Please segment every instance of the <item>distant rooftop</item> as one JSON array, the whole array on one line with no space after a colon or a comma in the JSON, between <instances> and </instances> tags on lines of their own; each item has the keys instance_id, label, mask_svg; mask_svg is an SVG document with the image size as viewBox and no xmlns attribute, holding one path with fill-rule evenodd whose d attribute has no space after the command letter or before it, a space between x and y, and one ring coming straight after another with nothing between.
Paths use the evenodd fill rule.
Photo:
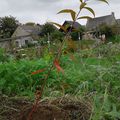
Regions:
<instances>
[{"instance_id":1,"label":"distant rooftop","mask_svg":"<svg viewBox=\"0 0 120 120\"><path fill-rule=\"evenodd\" d=\"M98 27L99 25L104 24L111 25L116 23L116 21L114 13L113 12L109 15L103 16L94 18L92 19L88 19L88 20L86 25L87 29L94 29Z\"/></svg>"},{"instance_id":2,"label":"distant rooftop","mask_svg":"<svg viewBox=\"0 0 120 120\"><path fill-rule=\"evenodd\" d=\"M35 25L37 24L33 25L20 25L21 28L30 33L34 33L39 34L40 30L41 30L41 26L39 25Z\"/></svg>"},{"instance_id":3,"label":"distant rooftop","mask_svg":"<svg viewBox=\"0 0 120 120\"><path fill-rule=\"evenodd\" d=\"M117 22L120 26L120 19L117 19Z\"/></svg>"}]
</instances>

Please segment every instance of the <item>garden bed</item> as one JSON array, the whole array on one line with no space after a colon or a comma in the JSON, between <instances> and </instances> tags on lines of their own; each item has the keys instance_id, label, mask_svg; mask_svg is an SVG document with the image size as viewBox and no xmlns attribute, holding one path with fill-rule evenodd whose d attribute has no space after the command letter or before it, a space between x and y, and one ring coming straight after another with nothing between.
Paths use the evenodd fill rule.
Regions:
<instances>
[{"instance_id":1,"label":"garden bed","mask_svg":"<svg viewBox=\"0 0 120 120\"><path fill-rule=\"evenodd\" d=\"M38 106L37 107L36 111L32 114L32 119L30 120L87 120L90 118L91 112L92 111L91 104L88 102L87 102L80 100L80 101L69 99L71 98L57 98L59 99L51 100L47 100L40 102ZM1 97L0 99L1 103L0 111L0 120L28 120L29 117L28 117L33 107L33 106L32 102L29 102L29 100L27 100L19 98L14 98Z\"/></svg>"}]
</instances>

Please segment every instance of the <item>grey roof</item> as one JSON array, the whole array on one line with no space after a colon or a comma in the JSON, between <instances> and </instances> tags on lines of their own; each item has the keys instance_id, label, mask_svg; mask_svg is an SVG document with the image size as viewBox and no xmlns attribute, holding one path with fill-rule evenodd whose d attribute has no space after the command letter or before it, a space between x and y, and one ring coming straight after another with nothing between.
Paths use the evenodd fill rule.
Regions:
<instances>
[{"instance_id":1,"label":"grey roof","mask_svg":"<svg viewBox=\"0 0 120 120\"><path fill-rule=\"evenodd\" d=\"M73 26L75 29L79 29L81 26L78 22L74 22L74 25L73 22L74 21L65 21L63 25L67 24L72 25L73 25Z\"/></svg>"},{"instance_id":2,"label":"grey roof","mask_svg":"<svg viewBox=\"0 0 120 120\"><path fill-rule=\"evenodd\" d=\"M87 24L86 25L87 29L94 29L98 27L102 24L112 25L116 23L116 20L114 16L114 13L110 14L112 15L101 16L103 17L97 17L92 19L88 19Z\"/></svg>"},{"instance_id":3,"label":"grey roof","mask_svg":"<svg viewBox=\"0 0 120 120\"><path fill-rule=\"evenodd\" d=\"M23 25L20 27L31 34L40 34L41 28L41 26L39 25Z\"/></svg>"}]
</instances>

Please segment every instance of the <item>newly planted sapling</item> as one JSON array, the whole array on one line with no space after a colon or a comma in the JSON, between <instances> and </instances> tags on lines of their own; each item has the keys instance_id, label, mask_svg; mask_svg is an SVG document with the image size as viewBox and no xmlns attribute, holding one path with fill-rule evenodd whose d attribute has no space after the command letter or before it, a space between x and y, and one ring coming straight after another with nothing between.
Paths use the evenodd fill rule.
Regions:
<instances>
[{"instance_id":1,"label":"newly planted sapling","mask_svg":"<svg viewBox=\"0 0 120 120\"><path fill-rule=\"evenodd\" d=\"M92 8L88 6L88 1L91 1L89 0L78 0L80 1L80 5L78 13L75 11L71 9L65 9L58 12L58 14L63 13L67 13L71 15L72 21L73 21L71 26L67 26L65 27L57 23L53 22L51 23L53 24L60 28L64 31L65 35L64 39L61 44L61 45L58 49L57 54L56 54L52 63L51 65L50 63L50 67L49 65L47 69L47 74L46 74L44 79L43 84L40 90L38 89L36 90L35 97L36 95L35 103L32 110L31 111L29 115L27 120L32 120L32 116L33 112L35 112L36 109L41 98L43 94L43 92L45 87L50 74L51 74L51 72L54 68L55 67L58 71L63 73L64 75L64 70L61 68L60 63L59 61L62 54L62 52L65 41L71 39L71 35L70 37L71 32L75 29L73 27L75 23L77 20L86 19L92 19L92 17L90 16L80 16L81 11L85 9L86 10L90 12L93 16L94 17L95 17L95 13L93 9ZM45 71L43 69L32 73L33 75L34 73L34 75ZM95 1L100 1L108 4L108 1L106 0L97 0ZM68 28L68 27L70 27L69 31Z\"/></svg>"}]
</instances>

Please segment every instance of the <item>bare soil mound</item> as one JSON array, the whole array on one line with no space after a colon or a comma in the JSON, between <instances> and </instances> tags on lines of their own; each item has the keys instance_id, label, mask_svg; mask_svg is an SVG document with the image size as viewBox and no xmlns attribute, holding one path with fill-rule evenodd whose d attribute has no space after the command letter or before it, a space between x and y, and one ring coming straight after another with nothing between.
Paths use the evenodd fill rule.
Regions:
<instances>
[{"instance_id":1,"label":"bare soil mound","mask_svg":"<svg viewBox=\"0 0 120 120\"><path fill-rule=\"evenodd\" d=\"M32 115L32 120L89 120L91 113L92 110L91 105L89 102L81 101L82 100L77 101L69 98L58 98L58 99L50 101L51 100L47 100L43 102L40 102L35 111ZM29 117L28 117L33 107L33 104L27 100L21 99L16 99L0 98L0 120L28 120Z\"/></svg>"}]
</instances>

